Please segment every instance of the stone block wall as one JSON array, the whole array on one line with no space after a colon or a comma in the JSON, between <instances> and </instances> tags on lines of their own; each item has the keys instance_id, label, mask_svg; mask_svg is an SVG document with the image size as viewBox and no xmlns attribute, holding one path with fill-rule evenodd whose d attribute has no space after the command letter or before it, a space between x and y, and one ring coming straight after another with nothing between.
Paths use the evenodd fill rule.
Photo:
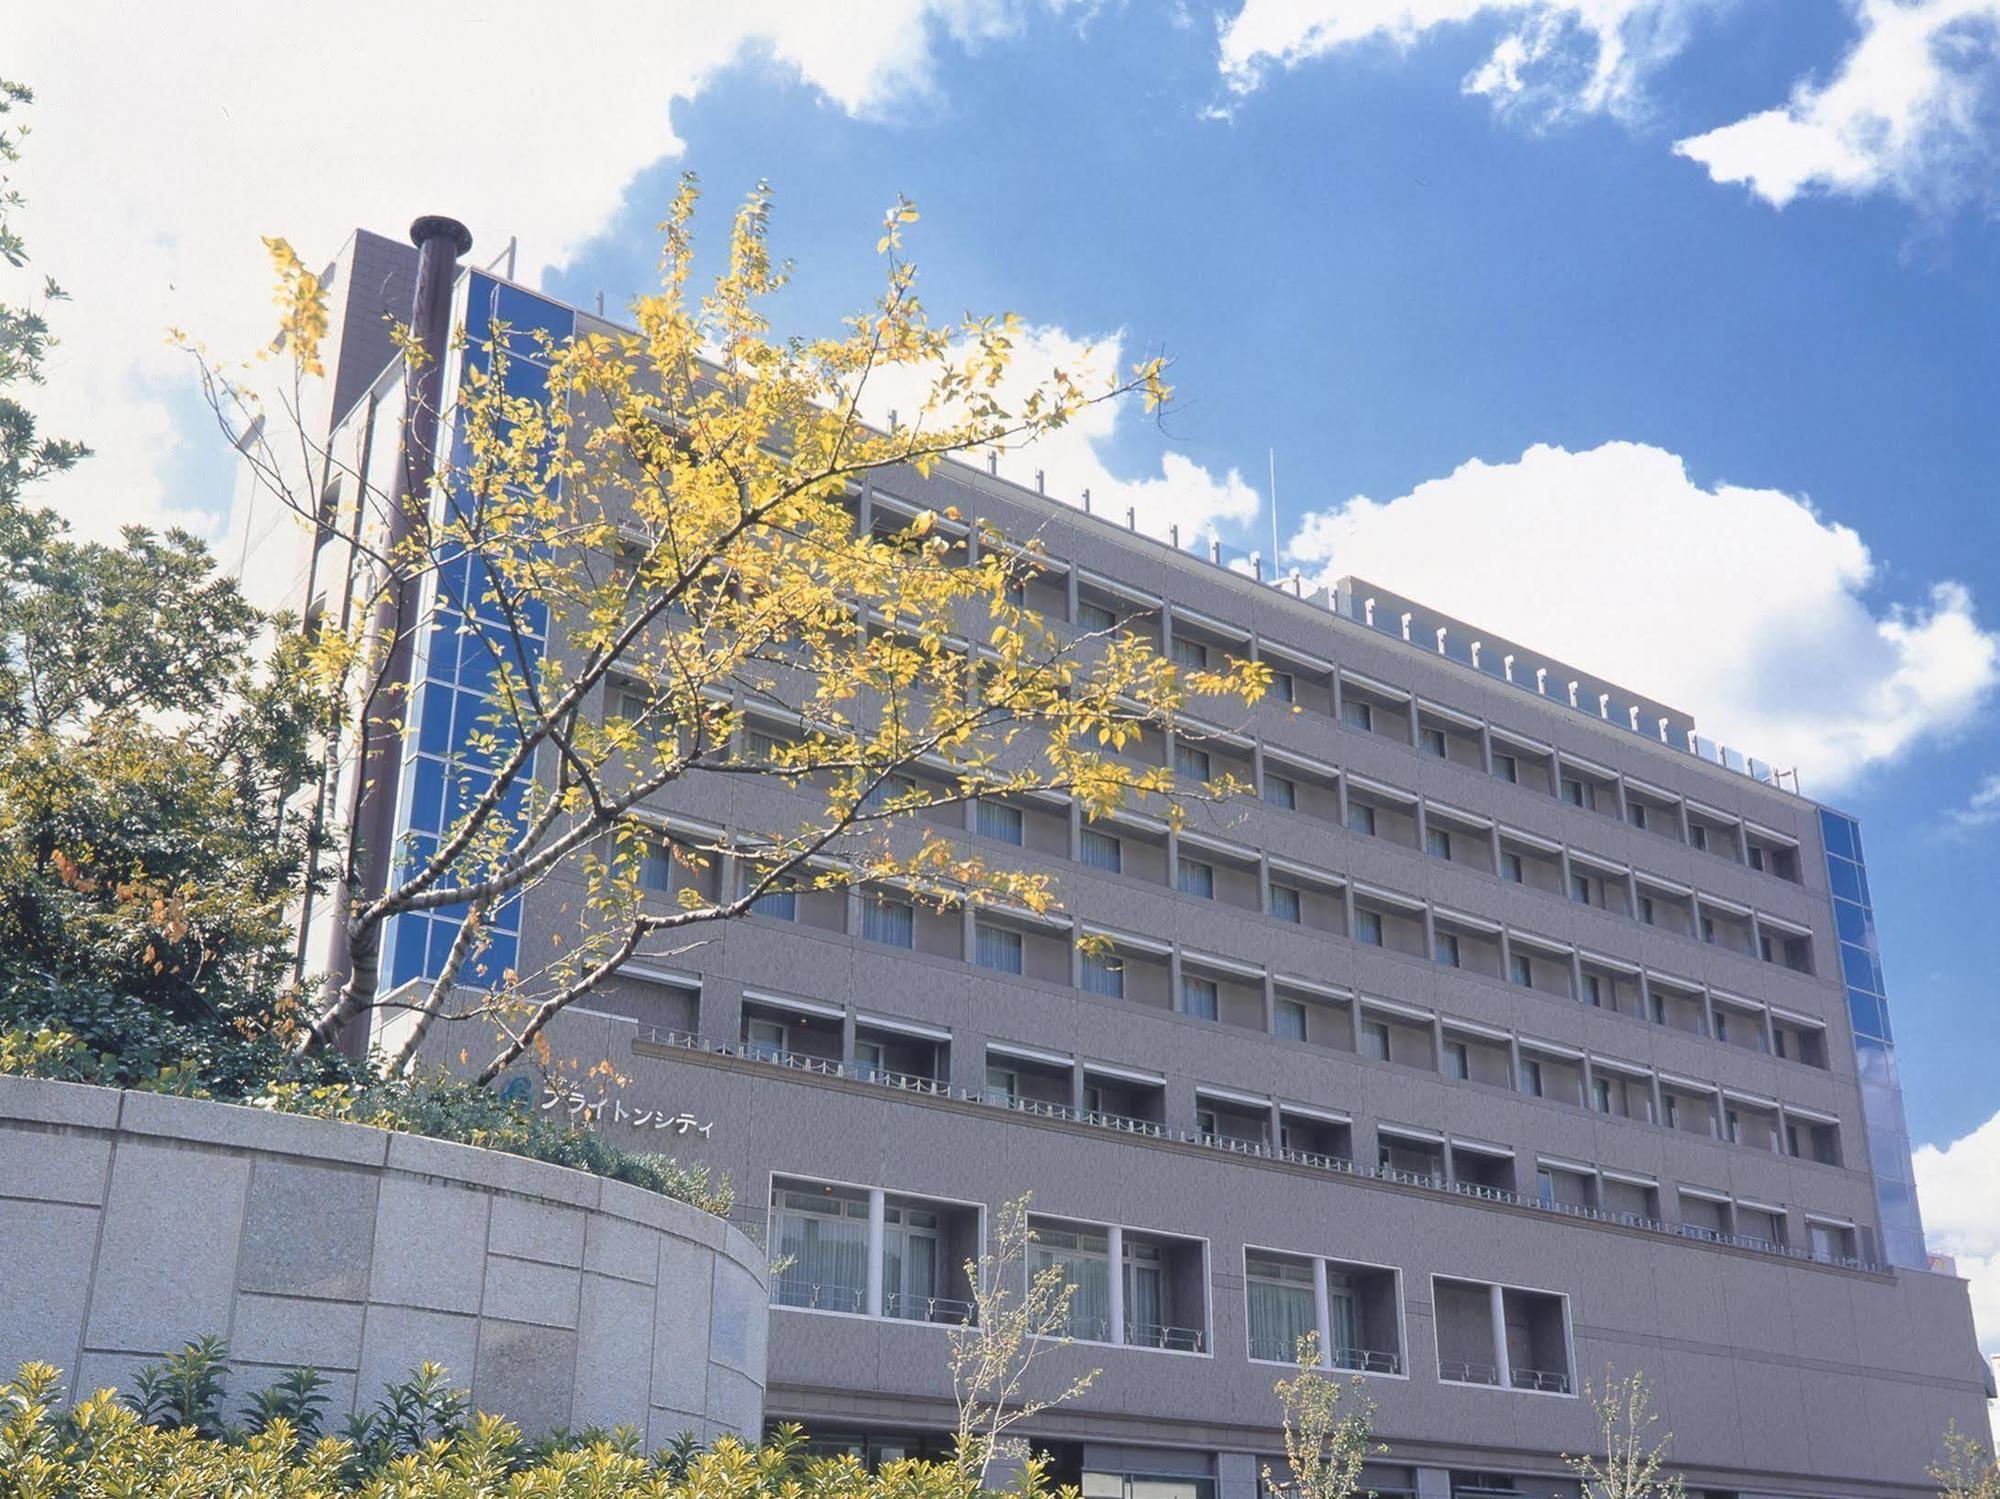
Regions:
<instances>
[{"instance_id":1,"label":"stone block wall","mask_svg":"<svg viewBox=\"0 0 2000 1499\"><path fill-rule=\"evenodd\" d=\"M625 1184L504 1154L352 1125L151 1094L0 1076L0 1371L34 1359L62 1367L73 1390L130 1386L134 1369L209 1333L228 1340L232 1412L289 1367L308 1363L329 1376L334 1415L369 1405L423 1359L443 1364L480 1409L507 1414L532 1435L559 1426L630 1424L655 1448L682 1431L756 1439L762 1426L768 1295L765 1257L743 1233L713 1215Z\"/></svg>"}]
</instances>

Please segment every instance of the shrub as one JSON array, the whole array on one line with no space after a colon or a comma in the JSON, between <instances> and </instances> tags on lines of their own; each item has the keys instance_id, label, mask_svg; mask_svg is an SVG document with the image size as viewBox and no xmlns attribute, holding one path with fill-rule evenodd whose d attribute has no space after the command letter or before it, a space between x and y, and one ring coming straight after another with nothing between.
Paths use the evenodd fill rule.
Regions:
<instances>
[{"instance_id":1,"label":"shrub","mask_svg":"<svg viewBox=\"0 0 2000 1499\"><path fill-rule=\"evenodd\" d=\"M219 1395L204 1386L221 1361L219 1344L195 1344L153 1369L154 1379L191 1380L195 1420L150 1420L103 1389L60 1414L61 1376L51 1365L29 1364L0 1389L0 1499L74 1499L102 1495L172 1494L317 1499L393 1495L400 1499L503 1499L532 1495L587 1495L594 1499L910 1499L970 1499L978 1491L951 1463L913 1460L890 1463L871 1475L854 1457L808 1457L800 1429L787 1426L756 1448L725 1437L705 1450L686 1435L648 1457L631 1429L554 1434L531 1444L509 1420L471 1411L440 1369L426 1365L338 1433L318 1434L317 1408L298 1394L317 1392L310 1371L296 1371L253 1402L250 1427L221 1424ZM1020 1499L1054 1499L1038 1465L1028 1464L1012 1492Z\"/></svg>"}]
</instances>

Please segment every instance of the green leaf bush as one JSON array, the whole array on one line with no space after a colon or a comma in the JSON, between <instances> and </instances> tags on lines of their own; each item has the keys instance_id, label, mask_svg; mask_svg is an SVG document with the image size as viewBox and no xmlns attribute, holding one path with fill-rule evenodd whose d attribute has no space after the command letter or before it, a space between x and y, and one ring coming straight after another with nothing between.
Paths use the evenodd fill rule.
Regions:
<instances>
[{"instance_id":1,"label":"green leaf bush","mask_svg":"<svg viewBox=\"0 0 2000 1499\"><path fill-rule=\"evenodd\" d=\"M220 1385L223 1349L210 1339L143 1371L137 1409L107 1388L63 1411L61 1374L48 1364L29 1364L0 1389L0 1499L95 1499L100 1496L181 1495L206 1499L578 1499L974 1499L976 1484L951 1463L906 1459L869 1473L853 1456L811 1457L802 1430L789 1425L755 1448L725 1436L705 1450L688 1434L649 1456L629 1428L552 1433L534 1442L504 1418L473 1411L442 1370L427 1364L337 1431L324 1431L317 1374L295 1370L250 1404L241 1423L223 1419ZM1018 1499L1057 1499L1037 1464L1029 1463L1013 1491Z\"/></svg>"}]
</instances>

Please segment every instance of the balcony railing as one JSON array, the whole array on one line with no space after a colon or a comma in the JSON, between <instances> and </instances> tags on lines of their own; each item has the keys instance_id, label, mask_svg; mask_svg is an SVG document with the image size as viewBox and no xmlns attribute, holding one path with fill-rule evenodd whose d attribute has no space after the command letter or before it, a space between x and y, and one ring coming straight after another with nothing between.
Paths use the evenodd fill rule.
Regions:
<instances>
[{"instance_id":1,"label":"balcony railing","mask_svg":"<svg viewBox=\"0 0 2000 1499\"><path fill-rule=\"evenodd\" d=\"M815 1282L781 1274L772 1285L772 1303L783 1307L859 1314L867 1310L866 1288L835 1283Z\"/></svg>"},{"instance_id":2,"label":"balcony railing","mask_svg":"<svg viewBox=\"0 0 2000 1499\"><path fill-rule=\"evenodd\" d=\"M1550 1393L1569 1394L1571 1389L1569 1377L1565 1372L1531 1369L1515 1368L1510 1371L1513 1388Z\"/></svg>"},{"instance_id":3,"label":"balcony railing","mask_svg":"<svg viewBox=\"0 0 2000 1499\"><path fill-rule=\"evenodd\" d=\"M1204 1334L1200 1329L1184 1328L1161 1324L1129 1323L1125 1330L1125 1343L1129 1346L1197 1353L1203 1352Z\"/></svg>"},{"instance_id":4,"label":"balcony railing","mask_svg":"<svg viewBox=\"0 0 2000 1499\"><path fill-rule=\"evenodd\" d=\"M1151 1140L1198 1146L1232 1155L1279 1161L1319 1171L1366 1178L1413 1189L1446 1192L1463 1197L1801 1261L1872 1273L1885 1268L1877 1262L1846 1255L1831 1255L1693 1224L1671 1224L1649 1216L1573 1203L1544 1202L1509 1189L1447 1179L1441 1172L1359 1164L1346 1158L1202 1131L1178 1131L1153 1121L1006 1095L1002 1090L955 1089L943 1079L900 1073L870 1065L802 1054L739 1041L711 1041L688 1032L642 1026L635 1032L638 1041L743 1059L806 1074L855 1081L922 1096L1007 1109L1013 1112Z\"/></svg>"},{"instance_id":5,"label":"balcony railing","mask_svg":"<svg viewBox=\"0 0 2000 1499\"><path fill-rule=\"evenodd\" d=\"M1397 1352L1354 1348L1340 1348L1332 1351L1330 1361L1333 1368L1354 1372L1395 1375L1401 1373L1400 1359Z\"/></svg>"},{"instance_id":6,"label":"balcony railing","mask_svg":"<svg viewBox=\"0 0 2000 1499\"><path fill-rule=\"evenodd\" d=\"M1440 1379L1448 1382L1496 1386L1500 1383L1498 1367L1491 1364L1457 1361L1441 1361L1440 1366Z\"/></svg>"},{"instance_id":7,"label":"balcony railing","mask_svg":"<svg viewBox=\"0 0 2000 1499\"><path fill-rule=\"evenodd\" d=\"M943 1324L970 1325L976 1321L976 1308L973 1303L963 1300L938 1296L903 1293L885 1293L883 1299L883 1316L894 1319Z\"/></svg>"}]
</instances>

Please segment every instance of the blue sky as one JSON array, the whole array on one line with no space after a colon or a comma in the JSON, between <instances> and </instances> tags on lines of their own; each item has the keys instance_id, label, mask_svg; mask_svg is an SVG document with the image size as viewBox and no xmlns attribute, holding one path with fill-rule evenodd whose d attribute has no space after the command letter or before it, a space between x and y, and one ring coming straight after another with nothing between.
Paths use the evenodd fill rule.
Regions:
<instances>
[{"instance_id":1,"label":"blue sky","mask_svg":"<svg viewBox=\"0 0 2000 1499\"><path fill-rule=\"evenodd\" d=\"M747 56L673 111L685 154L640 175L614 223L547 284L586 305L600 289L615 306L652 272L657 214L681 168L700 172L716 218L760 176L776 189L775 246L800 264L779 316L812 329L853 308L878 273L872 246L880 209L902 191L924 212L911 240L934 311L1010 309L1075 332L1124 332L1127 347L1169 351L1180 398L1170 444L1213 473L1237 468L1262 489L1267 445L1280 454L1281 528L1359 493L1387 500L1476 458L1506 464L1537 442L1577 451L1615 440L1651 444L1681 456L1694 483L1779 489L1861 534L1879 571L1861 597L1876 609L1916 601L1940 578L1967 584L1983 625L2000 618L2000 529L1993 522L2000 427L1990 416L2000 371L2000 232L1975 208L1943 216L1887 195L1802 198L1779 210L1671 153L1671 142L1781 97L1796 76L1836 62L1853 29L1830 4L1806 26L1775 26L1751 8L1726 14L1649 83L1637 117L1550 122L1506 117L1459 86L1493 44L1495 26L1457 28L1407 49L1371 44L1278 72L1218 121L1203 112L1222 98L1213 26L1137 6L1087 19L1031 14L1016 33L966 50L939 36L933 92L857 118L759 52ZM1950 1141L1993 1114L2000 1025L1987 928L2000 823L1947 836L1948 817L2000 763L1990 706L1842 779L1832 797L1864 819L1916 1140ZM1105 446L1113 470L1156 466L1156 435L1136 426ZM1562 590L1563 538L1546 536L1547 572L1523 586ZM1220 530L1248 547L1269 534L1262 516Z\"/></svg>"},{"instance_id":2,"label":"blue sky","mask_svg":"<svg viewBox=\"0 0 2000 1499\"><path fill-rule=\"evenodd\" d=\"M2000 496L2000 224L2000 0L867 0L865 6L602 3L585 87L568 97L516 87L538 19L503 0L357 0L301 69L284 13L153 13L89 1L20 18L8 70L39 90L23 221L40 263L71 285L45 419L93 441L98 457L49 493L86 533L127 521L194 526L271 598L288 580L259 570L267 519L230 508L229 469L158 330L173 322L234 353L269 338L261 234L327 259L357 223L394 234L420 211L464 217L482 262L518 233L524 278L615 309L653 276L658 218L683 168L704 179L712 248L728 207L761 178L776 189L775 245L800 263L778 320L818 332L874 295L879 215L902 192L923 210L909 238L934 312L1015 310L1032 325L1025 356L1071 359L1080 340L1172 356L1179 398L1164 429L1108 413L1012 467L1141 515L1267 547L1266 449L1277 449L1286 561L1312 575L1357 571L1689 709L1713 735L1779 763L1864 821L1915 1140L1946 1147L1961 1190L1926 1192L1926 1218L1991 1267L1990 1317L2000 1327L2000 1027L1989 933L2000 832ZM392 110L353 80L379 71L384 37L440 64Z\"/></svg>"}]
</instances>

